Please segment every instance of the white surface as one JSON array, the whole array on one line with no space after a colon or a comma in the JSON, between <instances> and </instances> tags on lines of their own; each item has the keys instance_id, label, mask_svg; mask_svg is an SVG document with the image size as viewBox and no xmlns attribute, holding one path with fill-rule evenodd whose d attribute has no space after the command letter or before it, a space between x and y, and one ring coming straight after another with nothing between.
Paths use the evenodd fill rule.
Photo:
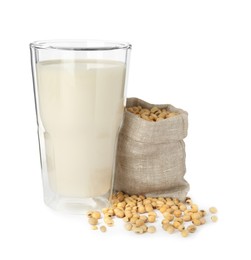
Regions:
<instances>
[{"instance_id":1,"label":"white surface","mask_svg":"<svg viewBox=\"0 0 251 260\"><path fill-rule=\"evenodd\" d=\"M250 229L250 155L251 139L250 112L251 108L249 91L251 83L251 39L250 35L251 23L251 1L222 1L218 0L204 1L123 1L119 0L93 1L38 1L2 1L0 11L1 36L0 61L1 80L0 93L0 116L1 120L0 137L0 187L1 209L0 235L1 241L0 259L63 259L87 259L87 254L91 253L95 258L104 257L123 259L135 259L139 257L187 259L205 259L237 257L241 259L250 259L251 253L249 249ZM139 236L123 231L120 225L106 233L90 231L83 216L66 216L55 213L46 208L42 201L42 191L31 77L28 43L35 40L54 38L82 38L105 39L127 41L133 44L128 91L128 96L137 96L149 101L159 103L170 103L189 111L189 136L186 140L187 148L187 179L191 185L191 195L198 204L205 207L213 205L219 208L219 223L203 226L200 232L186 239L161 232L153 235Z\"/></svg>"}]
</instances>

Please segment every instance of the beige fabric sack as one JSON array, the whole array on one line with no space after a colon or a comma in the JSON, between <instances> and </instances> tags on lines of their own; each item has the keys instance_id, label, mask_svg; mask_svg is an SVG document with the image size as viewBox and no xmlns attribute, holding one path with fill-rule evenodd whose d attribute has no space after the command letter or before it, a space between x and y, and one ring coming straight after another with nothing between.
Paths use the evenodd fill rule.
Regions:
<instances>
[{"instance_id":1,"label":"beige fabric sack","mask_svg":"<svg viewBox=\"0 0 251 260\"><path fill-rule=\"evenodd\" d=\"M187 136L188 120L188 113L171 105L161 105L151 104L136 98L127 98L127 107L136 106L141 106L144 108L151 108L155 106L179 113L179 115L157 122L150 122L140 118L125 110L124 121L119 134L115 173L114 187L116 191L122 191L129 194L140 194L153 197L163 196L168 197L175 197L184 200L189 189L189 185L184 179L184 175L186 170L185 161L185 145L183 139Z\"/></svg>"}]
</instances>

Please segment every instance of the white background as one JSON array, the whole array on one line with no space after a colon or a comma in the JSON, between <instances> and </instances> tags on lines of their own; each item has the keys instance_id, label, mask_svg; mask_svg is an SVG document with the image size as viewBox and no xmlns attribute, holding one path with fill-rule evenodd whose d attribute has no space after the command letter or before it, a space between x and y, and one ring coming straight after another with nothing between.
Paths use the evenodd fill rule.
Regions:
<instances>
[{"instance_id":1,"label":"white background","mask_svg":"<svg viewBox=\"0 0 251 260\"><path fill-rule=\"evenodd\" d=\"M87 259L89 253L95 258L128 259L143 257L166 259L201 259L226 258L250 259L250 215L251 133L250 118L251 106L249 90L251 86L251 1L214 0L206 1L200 0L168 1L76 0L67 1L61 0L27 1L10 0L0 2L0 123L0 210L0 259ZM153 235L148 234L141 236L124 231L119 222L105 234L98 231L91 231L84 216L68 216L55 213L43 204L37 136L28 43L35 40L62 39L103 39L130 42L133 46L128 87L128 96L137 96L150 102L161 103L169 103L189 111L189 135L186 140L187 150L187 172L186 179L192 184L190 194L197 203L206 209L213 204L219 208L219 223L204 225L198 233L185 239L176 234L171 236L160 229Z\"/></svg>"}]
</instances>

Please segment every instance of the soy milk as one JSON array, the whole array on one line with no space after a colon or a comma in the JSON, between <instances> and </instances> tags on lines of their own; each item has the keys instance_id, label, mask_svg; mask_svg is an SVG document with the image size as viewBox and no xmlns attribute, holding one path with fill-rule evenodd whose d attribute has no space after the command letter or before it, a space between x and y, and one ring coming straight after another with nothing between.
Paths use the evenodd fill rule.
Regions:
<instances>
[{"instance_id":1,"label":"soy milk","mask_svg":"<svg viewBox=\"0 0 251 260\"><path fill-rule=\"evenodd\" d=\"M40 143L44 147L46 155L46 160L42 162L43 166L48 172L48 181L52 191L62 196L83 198L100 196L108 192L110 188L112 177L116 143L118 131L122 121L124 102L124 89L125 65L121 62L101 60L52 60L54 61L38 62L37 67L38 93L38 106L41 119L39 131Z\"/></svg>"}]
</instances>

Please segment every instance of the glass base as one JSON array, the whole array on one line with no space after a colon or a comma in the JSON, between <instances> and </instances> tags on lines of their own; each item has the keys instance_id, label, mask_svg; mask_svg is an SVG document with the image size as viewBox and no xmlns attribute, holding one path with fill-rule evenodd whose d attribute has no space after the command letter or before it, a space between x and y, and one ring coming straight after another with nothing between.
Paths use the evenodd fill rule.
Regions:
<instances>
[{"instance_id":1,"label":"glass base","mask_svg":"<svg viewBox=\"0 0 251 260\"><path fill-rule=\"evenodd\" d=\"M57 196L54 198L49 200L45 198L44 200L46 205L52 209L62 212L73 214L86 214L88 211L93 210L100 210L103 208L108 207L110 203L109 200L103 197L85 198L67 198L59 196Z\"/></svg>"}]
</instances>

